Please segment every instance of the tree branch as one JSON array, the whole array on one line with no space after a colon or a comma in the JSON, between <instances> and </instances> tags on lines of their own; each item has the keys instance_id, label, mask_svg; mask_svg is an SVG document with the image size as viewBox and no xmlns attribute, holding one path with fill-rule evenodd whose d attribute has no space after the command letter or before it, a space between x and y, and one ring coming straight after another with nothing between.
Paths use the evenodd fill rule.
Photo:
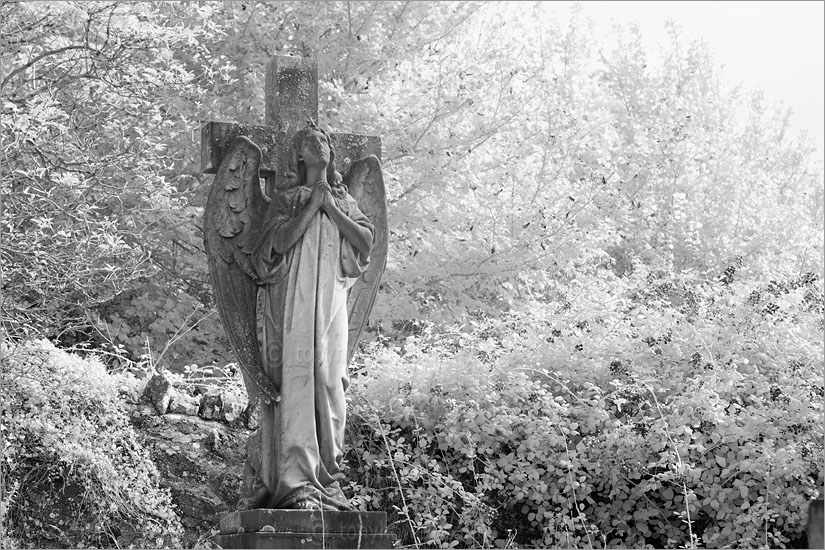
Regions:
<instances>
[{"instance_id":1,"label":"tree branch","mask_svg":"<svg viewBox=\"0 0 825 550\"><path fill-rule=\"evenodd\" d=\"M39 55L27 63L11 71L0 83L0 90L15 76L31 67L38 62L48 57L61 54L67 51L84 49L93 51L97 51L85 45L73 45L71 46L67 46L46 52Z\"/></svg>"}]
</instances>

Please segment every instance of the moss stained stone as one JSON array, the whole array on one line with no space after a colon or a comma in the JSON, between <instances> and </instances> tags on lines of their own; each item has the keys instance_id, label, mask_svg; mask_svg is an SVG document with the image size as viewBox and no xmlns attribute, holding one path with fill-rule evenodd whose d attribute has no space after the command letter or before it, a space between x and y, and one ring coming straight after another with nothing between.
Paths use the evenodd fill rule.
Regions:
<instances>
[{"instance_id":1,"label":"moss stained stone","mask_svg":"<svg viewBox=\"0 0 825 550\"><path fill-rule=\"evenodd\" d=\"M211 539L222 548L392 548L396 536L387 533L386 513L381 512L295 510L256 509L230 513L222 517L220 524L220 533Z\"/></svg>"}]
</instances>

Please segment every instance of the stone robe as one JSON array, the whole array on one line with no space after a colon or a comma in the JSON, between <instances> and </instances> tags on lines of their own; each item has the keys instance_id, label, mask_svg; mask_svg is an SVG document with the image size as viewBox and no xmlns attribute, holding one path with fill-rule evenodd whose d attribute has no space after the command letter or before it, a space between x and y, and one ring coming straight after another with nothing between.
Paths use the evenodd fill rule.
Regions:
<instances>
[{"instance_id":1,"label":"stone robe","mask_svg":"<svg viewBox=\"0 0 825 550\"><path fill-rule=\"evenodd\" d=\"M263 508L292 508L322 505L326 508L350 509L340 486L346 416L345 391L349 383L347 371L347 344L348 334L347 291L367 267L370 258L363 258L339 233L337 226L322 209L314 216L302 238L284 255L279 254L272 248L273 238L310 200L311 190L303 186L279 191L271 203L253 257L257 271L264 284L259 289L257 306L258 336L264 368L273 381L280 384L282 397L279 406L262 405L259 455L250 461L258 491L265 485L268 497ZM343 186L335 186L333 195L340 209L358 224L368 228L374 235L374 228Z\"/></svg>"}]
</instances>

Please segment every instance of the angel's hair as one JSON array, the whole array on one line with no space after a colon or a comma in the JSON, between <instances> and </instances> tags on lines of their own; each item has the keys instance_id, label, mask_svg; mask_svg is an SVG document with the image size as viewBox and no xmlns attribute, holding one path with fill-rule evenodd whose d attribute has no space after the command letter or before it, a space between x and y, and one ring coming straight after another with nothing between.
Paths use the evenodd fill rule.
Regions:
<instances>
[{"instance_id":1,"label":"angel's hair","mask_svg":"<svg viewBox=\"0 0 825 550\"><path fill-rule=\"evenodd\" d=\"M317 126L311 121L308 127L297 131L294 135L292 141L287 164L287 177L289 182L288 186L306 186L308 182L306 180L306 168L303 162L299 160L299 154L304 137L313 131L320 132L327 140L330 152L330 160L327 167L327 181L332 186L337 186L342 184L342 175L337 171L335 163L335 150L328 132L324 129Z\"/></svg>"}]
</instances>

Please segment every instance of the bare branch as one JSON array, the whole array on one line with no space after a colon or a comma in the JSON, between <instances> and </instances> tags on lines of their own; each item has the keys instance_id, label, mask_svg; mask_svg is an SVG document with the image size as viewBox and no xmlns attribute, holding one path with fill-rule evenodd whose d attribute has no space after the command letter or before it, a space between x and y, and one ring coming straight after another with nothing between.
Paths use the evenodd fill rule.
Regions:
<instances>
[{"instance_id":1,"label":"bare branch","mask_svg":"<svg viewBox=\"0 0 825 550\"><path fill-rule=\"evenodd\" d=\"M40 61L48 57L59 55L67 51L76 50L88 50L97 51L90 48L86 45L72 45L45 52L37 56L25 64L13 70L0 83L0 90L16 75L28 69Z\"/></svg>"}]
</instances>

